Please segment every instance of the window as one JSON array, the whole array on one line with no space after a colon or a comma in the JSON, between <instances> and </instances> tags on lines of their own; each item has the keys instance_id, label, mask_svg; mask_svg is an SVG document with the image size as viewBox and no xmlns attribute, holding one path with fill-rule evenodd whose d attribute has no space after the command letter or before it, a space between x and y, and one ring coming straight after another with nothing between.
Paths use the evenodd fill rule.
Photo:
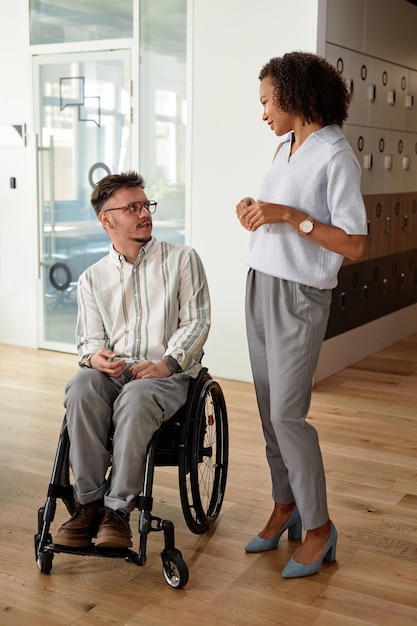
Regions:
<instances>
[{"instance_id":1,"label":"window","mask_svg":"<svg viewBox=\"0 0 417 626\"><path fill-rule=\"evenodd\" d=\"M29 0L30 16L30 41L31 45L84 41L91 41L105 39L132 38L133 34L133 0L89 0L74 2L74 0Z\"/></svg>"},{"instance_id":2,"label":"window","mask_svg":"<svg viewBox=\"0 0 417 626\"><path fill-rule=\"evenodd\" d=\"M140 130L140 170L147 184L147 195L158 201L158 210L154 217L154 233L160 239L182 243L185 236L185 180L186 152L186 56L187 0L141 0L140 9Z\"/></svg>"}]
</instances>

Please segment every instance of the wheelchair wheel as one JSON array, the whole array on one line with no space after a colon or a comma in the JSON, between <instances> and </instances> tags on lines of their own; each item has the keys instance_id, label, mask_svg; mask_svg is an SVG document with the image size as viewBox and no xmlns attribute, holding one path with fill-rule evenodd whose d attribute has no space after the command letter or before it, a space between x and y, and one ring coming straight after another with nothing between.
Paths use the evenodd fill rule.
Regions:
<instances>
[{"instance_id":1,"label":"wheelchair wheel","mask_svg":"<svg viewBox=\"0 0 417 626\"><path fill-rule=\"evenodd\" d=\"M35 555L37 564L39 571L45 574L49 574L52 569L54 554L50 550L40 551L39 549L41 537L39 533L34 537L35 543ZM52 542L52 538L48 533L47 540L48 544Z\"/></svg>"},{"instance_id":2,"label":"wheelchair wheel","mask_svg":"<svg viewBox=\"0 0 417 626\"><path fill-rule=\"evenodd\" d=\"M223 502L227 475L228 461L228 430L226 406L222 390L218 383L207 374L203 378L203 385L192 401L186 426L187 430L179 466L180 492L184 515L188 527L195 534L205 533L218 516Z\"/></svg>"},{"instance_id":3,"label":"wheelchair wheel","mask_svg":"<svg viewBox=\"0 0 417 626\"><path fill-rule=\"evenodd\" d=\"M178 589L183 587L187 584L189 577L189 573L188 568L183 558L179 555L173 555L168 559L163 561L163 571L166 582L172 587Z\"/></svg>"},{"instance_id":4,"label":"wheelchair wheel","mask_svg":"<svg viewBox=\"0 0 417 626\"><path fill-rule=\"evenodd\" d=\"M38 555L37 563L39 571L45 574L49 574L51 572L53 559L53 555L51 552L47 551L45 552L40 552Z\"/></svg>"}]
</instances>

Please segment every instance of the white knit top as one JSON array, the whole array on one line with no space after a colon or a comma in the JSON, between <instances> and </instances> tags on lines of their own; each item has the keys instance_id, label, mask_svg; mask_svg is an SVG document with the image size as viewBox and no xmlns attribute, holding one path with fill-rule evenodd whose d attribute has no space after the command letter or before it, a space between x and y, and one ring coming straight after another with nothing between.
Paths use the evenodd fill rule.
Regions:
<instances>
[{"instance_id":1,"label":"white knit top","mask_svg":"<svg viewBox=\"0 0 417 626\"><path fill-rule=\"evenodd\" d=\"M367 235L367 217L360 189L360 166L348 142L338 126L331 125L311 134L294 154L290 156L291 132L279 151L261 187L258 199L297 208L318 221L339 227L352 235ZM308 236L300 236L290 224L283 223L260 226L250 237L249 267L272 276L323 289L337 286L337 275L344 257L315 244Z\"/></svg>"}]
</instances>

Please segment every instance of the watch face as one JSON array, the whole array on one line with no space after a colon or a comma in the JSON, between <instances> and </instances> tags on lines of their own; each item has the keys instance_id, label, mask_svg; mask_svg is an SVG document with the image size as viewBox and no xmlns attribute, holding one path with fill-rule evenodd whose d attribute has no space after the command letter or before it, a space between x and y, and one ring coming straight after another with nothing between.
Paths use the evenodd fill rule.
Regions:
<instances>
[{"instance_id":1,"label":"watch face","mask_svg":"<svg viewBox=\"0 0 417 626\"><path fill-rule=\"evenodd\" d=\"M313 223L309 220L306 219L301 222L299 227L302 232L307 234L311 232L313 229Z\"/></svg>"}]
</instances>

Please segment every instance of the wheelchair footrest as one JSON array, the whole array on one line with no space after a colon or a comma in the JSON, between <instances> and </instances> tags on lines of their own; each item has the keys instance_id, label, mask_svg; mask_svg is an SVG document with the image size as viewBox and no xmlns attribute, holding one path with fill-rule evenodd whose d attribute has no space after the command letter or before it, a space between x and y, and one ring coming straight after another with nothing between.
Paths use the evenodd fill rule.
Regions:
<instances>
[{"instance_id":1,"label":"wheelchair footrest","mask_svg":"<svg viewBox=\"0 0 417 626\"><path fill-rule=\"evenodd\" d=\"M137 553L129 548L104 548L96 547L93 545L85 548L64 546L56 543L52 543L47 546L47 549L55 553L64 553L85 556L95 556L111 558L123 558L129 561L136 562L137 557Z\"/></svg>"}]
</instances>

